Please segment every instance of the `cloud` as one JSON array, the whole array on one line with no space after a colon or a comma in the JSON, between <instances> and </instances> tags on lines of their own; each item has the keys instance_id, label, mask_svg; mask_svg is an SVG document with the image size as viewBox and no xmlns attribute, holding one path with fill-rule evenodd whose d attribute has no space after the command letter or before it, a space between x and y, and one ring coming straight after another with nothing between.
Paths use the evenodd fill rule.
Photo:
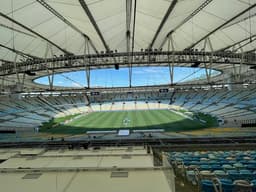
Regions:
<instances>
[{"instance_id":1,"label":"cloud","mask_svg":"<svg viewBox=\"0 0 256 192\"><path fill-rule=\"evenodd\" d=\"M143 71L134 71L131 73L136 74L145 74L145 72Z\"/></svg>"},{"instance_id":2,"label":"cloud","mask_svg":"<svg viewBox=\"0 0 256 192\"><path fill-rule=\"evenodd\" d=\"M158 68L154 67L156 68L145 68L141 69L137 68L137 69L133 71L133 74L148 74L146 73L155 74L159 74L168 73L168 69L166 68Z\"/></svg>"}]
</instances>

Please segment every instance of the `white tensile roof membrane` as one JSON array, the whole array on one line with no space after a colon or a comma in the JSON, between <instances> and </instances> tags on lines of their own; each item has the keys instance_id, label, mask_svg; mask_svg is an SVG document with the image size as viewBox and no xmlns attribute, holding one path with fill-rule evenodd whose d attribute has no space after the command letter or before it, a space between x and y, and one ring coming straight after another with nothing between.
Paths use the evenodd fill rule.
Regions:
<instances>
[{"instance_id":1,"label":"white tensile roof membrane","mask_svg":"<svg viewBox=\"0 0 256 192\"><path fill-rule=\"evenodd\" d=\"M51 50L54 55L64 54L63 50L75 54L84 54L85 36L89 37L90 41L90 53L95 53L95 48L97 51L116 50L119 52L125 52L129 50L139 51L150 47L165 50L167 49L167 42L166 38L168 34L172 37L175 50L183 50L192 46L201 50L204 46L204 39L209 37L214 50L221 50L239 42L238 46L243 48L232 49L238 52L243 51L250 51L255 49L256 21L256 0L43 0L1 0L0 5L0 56L1 60L13 61L15 58L15 53L8 48L14 49L20 51L18 59L20 59L22 53L41 58L50 57L50 53L46 55L47 43L51 45ZM86 13L82 4L85 4L88 9ZM128 39L127 31L131 31Z\"/></svg>"}]
</instances>

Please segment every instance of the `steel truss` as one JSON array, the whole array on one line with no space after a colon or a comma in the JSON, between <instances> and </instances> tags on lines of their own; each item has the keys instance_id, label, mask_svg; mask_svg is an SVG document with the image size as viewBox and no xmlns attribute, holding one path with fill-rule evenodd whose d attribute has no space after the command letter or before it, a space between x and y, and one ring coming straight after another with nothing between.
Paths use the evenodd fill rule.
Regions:
<instances>
[{"instance_id":1,"label":"steel truss","mask_svg":"<svg viewBox=\"0 0 256 192\"><path fill-rule=\"evenodd\" d=\"M9 75L19 73L24 73L28 71L40 71L64 69L73 68L81 68L85 66L85 65L91 69L107 68L111 68L117 65L124 67L129 67L129 63L135 66L167 66L171 60L176 66L193 66L193 64L197 63L197 67L205 67L201 64L207 64L209 63L217 65L238 65L236 66L245 65L256 65L256 54L252 53L248 54L242 53L220 52L207 52L194 50L176 51L155 51L149 48L149 50L139 52L135 52L131 56L128 52L117 53L109 52L98 54L70 55L61 56L57 57L41 59L31 59L24 62L17 62L15 66L11 64L6 64L0 67L0 76ZM130 60L129 57L133 57Z\"/></svg>"}]
</instances>

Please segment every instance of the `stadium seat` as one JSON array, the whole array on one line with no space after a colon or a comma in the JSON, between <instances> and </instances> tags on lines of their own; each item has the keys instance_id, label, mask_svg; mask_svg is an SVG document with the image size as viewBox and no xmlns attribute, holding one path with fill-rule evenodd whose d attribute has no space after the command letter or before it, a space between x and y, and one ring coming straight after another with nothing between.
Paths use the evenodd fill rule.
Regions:
<instances>
[{"instance_id":1,"label":"stadium seat","mask_svg":"<svg viewBox=\"0 0 256 192\"><path fill-rule=\"evenodd\" d=\"M248 167L246 168L253 171L254 170L256 170L256 164L249 164L245 167Z\"/></svg>"},{"instance_id":2,"label":"stadium seat","mask_svg":"<svg viewBox=\"0 0 256 192\"><path fill-rule=\"evenodd\" d=\"M186 172L186 177L188 181L194 184L197 182L196 179L196 175L194 170L189 170L187 171Z\"/></svg>"},{"instance_id":3,"label":"stadium seat","mask_svg":"<svg viewBox=\"0 0 256 192\"><path fill-rule=\"evenodd\" d=\"M213 168L209 165L200 165L200 170L211 170Z\"/></svg>"},{"instance_id":4,"label":"stadium seat","mask_svg":"<svg viewBox=\"0 0 256 192\"><path fill-rule=\"evenodd\" d=\"M223 167L219 164L212 164L211 167L213 171L218 170L219 170Z\"/></svg>"},{"instance_id":5,"label":"stadium seat","mask_svg":"<svg viewBox=\"0 0 256 192\"><path fill-rule=\"evenodd\" d=\"M253 188L253 184L251 182L244 180L237 180L235 181L234 182L234 191L237 192L251 192Z\"/></svg>"},{"instance_id":6,"label":"stadium seat","mask_svg":"<svg viewBox=\"0 0 256 192\"><path fill-rule=\"evenodd\" d=\"M214 175L218 178L227 178L228 175L225 171L221 170L217 170L213 171Z\"/></svg>"},{"instance_id":7,"label":"stadium seat","mask_svg":"<svg viewBox=\"0 0 256 192\"><path fill-rule=\"evenodd\" d=\"M230 170L234 170L235 169L232 165L228 164L224 164L223 166L222 164L222 167L225 171Z\"/></svg>"},{"instance_id":8,"label":"stadium seat","mask_svg":"<svg viewBox=\"0 0 256 192\"><path fill-rule=\"evenodd\" d=\"M243 178L245 180L252 180L253 179L253 175L251 171L249 170L240 170L239 172L241 176L241 178Z\"/></svg>"},{"instance_id":9,"label":"stadium seat","mask_svg":"<svg viewBox=\"0 0 256 192\"><path fill-rule=\"evenodd\" d=\"M215 187L212 181L210 180L201 180L200 186L201 184L200 189L201 187L201 192L216 192Z\"/></svg>"},{"instance_id":10,"label":"stadium seat","mask_svg":"<svg viewBox=\"0 0 256 192\"><path fill-rule=\"evenodd\" d=\"M229 179L233 180L237 180L242 179L240 173L236 170L229 170L227 171L228 177Z\"/></svg>"},{"instance_id":11,"label":"stadium seat","mask_svg":"<svg viewBox=\"0 0 256 192\"><path fill-rule=\"evenodd\" d=\"M241 163L236 163L232 165L234 166L232 167L235 167L237 169L242 169L246 167Z\"/></svg>"},{"instance_id":12,"label":"stadium seat","mask_svg":"<svg viewBox=\"0 0 256 192\"><path fill-rule=\"evenodd\" d=\"M226 179L219 179L219 181L220 187L219 185L220 190L218 191L227 192L233 192L234 188L234 184L233 184L232 180Z\"/></svg>"},{"instance_id":13,"label":"stadium seat","mask_svg":"<svg viewBox=\"0 0 256 192\"><path fill-rule=\"evenodd\" d=\"M256 180L252 180L251 182L252 186L252 192L256 192Z\"/></svg>"}]
</instances>

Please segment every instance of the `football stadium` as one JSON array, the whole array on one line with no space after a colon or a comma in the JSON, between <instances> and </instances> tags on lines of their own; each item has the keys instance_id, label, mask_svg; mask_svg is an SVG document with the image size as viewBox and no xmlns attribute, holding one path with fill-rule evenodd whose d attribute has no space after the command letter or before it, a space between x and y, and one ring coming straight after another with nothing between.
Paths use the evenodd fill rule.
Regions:
<instances>
[{"instance_id":1,"label":"football stadium","mask_svg":"<svg viewBox=\"0 0 256 192\"><path fill-rule=\"evenodd\" d=\"M64 192L101 191L122 192L256 192L256 0L0 0L0 184L2 192L24 192L35 191Z\"/></svg>"}]
</instances>

